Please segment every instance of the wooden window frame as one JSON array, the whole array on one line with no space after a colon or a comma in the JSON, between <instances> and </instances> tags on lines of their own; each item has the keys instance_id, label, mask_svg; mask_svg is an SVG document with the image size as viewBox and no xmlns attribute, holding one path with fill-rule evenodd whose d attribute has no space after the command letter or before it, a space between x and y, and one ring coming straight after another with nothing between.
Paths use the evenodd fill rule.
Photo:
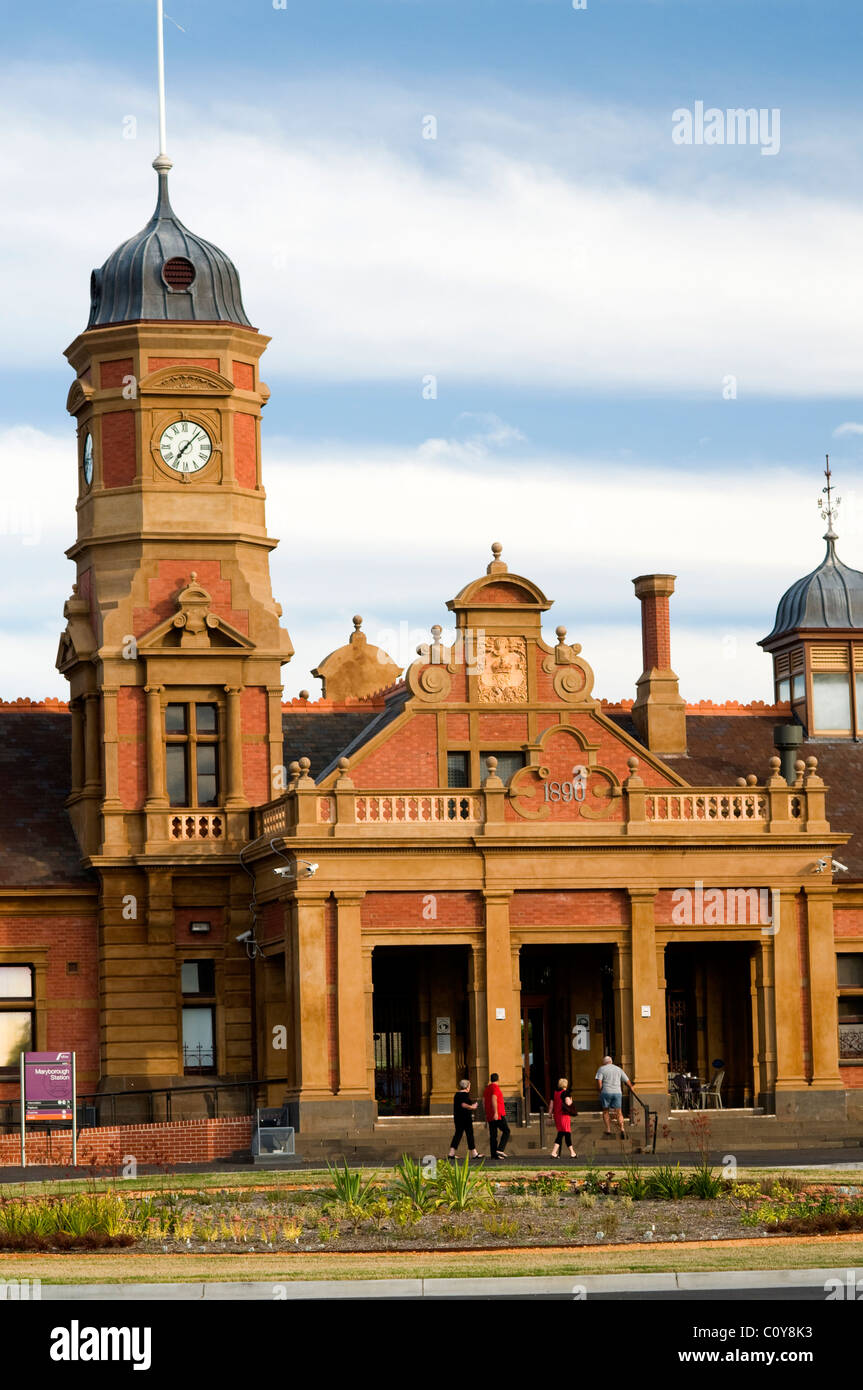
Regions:
<instances>
[{"instance_id":1,"label":"wooden window frame","mask_svg":"<svg viewBox=\"0 0 863 1390\"><path fill-rule=\"evenodd\" d=\"M222 807L225 783L225 768L226 708L223 700L205 691L171 691L164 703L163 716L163 738L165 742L165 783L171 810L211 811ZM199 745L216 746L216 799L204 807L198 804L197 749ZM185 750L186 797L194 790L194 799L183 804L170 801L168 761L168 749L172 746L183 746ZM199 704L214 706L216 710L216 734L198 734L196 708ZM182 705L186 710L186 731L182 733L169 732L167 726L167 710L171 705Z\"/></svg>"}]
</instances>

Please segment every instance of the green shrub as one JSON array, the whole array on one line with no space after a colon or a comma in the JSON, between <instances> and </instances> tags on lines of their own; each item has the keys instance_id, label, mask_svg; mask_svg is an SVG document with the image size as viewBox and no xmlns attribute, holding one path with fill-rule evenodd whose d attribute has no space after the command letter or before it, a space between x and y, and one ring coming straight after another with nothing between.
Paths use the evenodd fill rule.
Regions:
<instances>
[{"instance_id":1,"label":"green shrub","mask_svg":"<svg viewBox=\"0 0 863 1390\"><path fill-rule=\"evenodd\" d=\"M429 1179L422 1164L405 1153L397 1166L395 1176L394 1191L398 1199L408 1203L411 1208L421 1215L434 1210L440 1205L442 1200L437 1179Z\"/></svg>"},{"instance_id":2,"label":"green shrub","mask_svg":"<svg viewBox=\"0 0 863 1390\"><path fill-rule=\"evenodd\" d=\"M673 1166L669 1164L662 1165L651 1171L647 1178L647 1193L649 1197L665 1200L677 1200L683 1198L687 1193L688 1181L687 1176L681 1171L679 1162Z\"/></svg>"},{"instance_id":3,"label":"green shrub","mask_svg":"<svg viewBox=\"0 0 863 1390\"><path fill-rule=\"evenodd\" d=\"M722 1195L725 1189L725 1179L706 1164L700 1164L691 1175L687 1183L687 1193L703 1200L713 1199Z\"/></svg>"},{"instance_id":4,"label":"green shrub","mask_svg":"<svg viewBox=\"0 0 863 1390\"><path fill-rule=\"evenodd\" d=\"M452 1211L462 1211L487 1208L495 1204L489 1181L484 1172L482 1165L471 1164L467 1156L460 1164L458 1159L439 1166L437 1182L437 1188L442 1204Z\"/></svg>"},{"instance_id":5,"label":"green shrub","mask_svg":"<svg viewBox=\"0 0 863 1390\"><path fill-rule=\"evenodd\" d=\"M345 1158L341 1169L328 1166L337 1200L357 1211L363 1211L376 1196L375 1182L376 1173L364 1182L361 1169L351 1170Z\"/></svg>"},{"instance_id":6,"label":"green shrub","mask_svg":"<svg viewBox=\"0 0 863 1390\"><path fill-rule=\"evenodd\" d=\"M632 1201L642 1201L648 1194L648 1181L644 1174L636 1167L628 1167L620 1179L618 1189L621 1196Z\"/></svg>"}]
</instances>

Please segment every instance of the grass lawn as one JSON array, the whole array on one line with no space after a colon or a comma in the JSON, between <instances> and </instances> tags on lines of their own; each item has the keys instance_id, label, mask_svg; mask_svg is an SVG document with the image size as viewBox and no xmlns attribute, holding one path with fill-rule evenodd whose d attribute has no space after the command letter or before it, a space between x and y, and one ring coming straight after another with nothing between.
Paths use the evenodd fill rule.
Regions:
<instances>
[{"instance_id":1,"label":"grass lawn","mask_svg":"<svg viewBox=\"0 0 863 1390\"><path fill-rule=\"evenodd\" d=\"M272 1255L131 1255L127 1252L68 1255L0 1255L0 1278L40 1278L45 1284L114 1283L171 1283L201 1280L286 1282L297 1280L572 1275L672 1271L681 1272L747 1269L850 1268L863 1264L863 1239L812 1238L805 1240L775 1240L700 1248L661 1248L633 1251L618 1249L461 1252L415 1255L408 1252L367 1255Z\"/></svg>"}]
</instances>

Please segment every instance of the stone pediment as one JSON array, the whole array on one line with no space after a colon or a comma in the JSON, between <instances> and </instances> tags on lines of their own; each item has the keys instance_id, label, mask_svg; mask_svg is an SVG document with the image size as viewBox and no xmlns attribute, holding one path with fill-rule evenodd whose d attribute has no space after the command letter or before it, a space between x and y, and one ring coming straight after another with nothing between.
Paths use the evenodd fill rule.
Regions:
<instances>
[{"instance_id":1,"label":"stone pediment","mask_svg":"<svg viewBox=\"0 0 863 1390\"><path fill-rule=\"evenodd\" d=\"M161 652L167 649L219 649L232 648L246 650L255 649L253 641L220 616L210 611L212 603L211 595L197 581L197 576L193 571L190 584L177 595L177 612L164 620L139 638L137 645L139 653Z\"/></svg>"},{"instance_id":2,"label":"stone pediment","mask_svg":"<svg viewBox=\"0 0 863 1390\"><path fill-rule=\"evenodd\" d=\"M138 388L140 395L171 395L179 393L195 395L218 396L226 396L232 394L235 388L233 382L219 373L209 368L179 364L160 368L142 379Z\"/></svg>"},{"instance_id":3,"label":"stone pediment","mask_svg":"<svg viewBox=\"0 0 863 1390\"><path fill-rule=\"evenodd\" d=\"M82 662L91 661L95 656L97 645L91 622L89 603L78 594L78 587L76 583L71 596L64 606L64 615L67 620L67 626L60 638L55 664L56 668L63 672Z\"/></svg>"},{"instance_id":4,"label":"stone pediment","mask_svg":"<svg viewBox=\"0 0 863 1390\"><path fill-rule=\"evenodd\" d=\"M92 386L82 382L79 377L72 384L67 395L66 408L70 415L77 415L84 406L92 399L94 394Z\"/></svg>"}]
</instances>

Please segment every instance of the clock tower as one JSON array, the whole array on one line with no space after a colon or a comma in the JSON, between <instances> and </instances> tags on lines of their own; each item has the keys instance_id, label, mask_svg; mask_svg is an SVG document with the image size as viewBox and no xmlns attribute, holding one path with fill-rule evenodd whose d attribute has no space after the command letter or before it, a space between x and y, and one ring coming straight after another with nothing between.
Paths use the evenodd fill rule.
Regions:
<instances>
[{"instance_id":1,"label":"clock tower","mask_svg":"<svg viewBox=\"0 0 863 1390\"><path fill-rule=\"evenodd\" d=\"M249 884L238 853L250 836L250 808L277 794L282 751L280 667L294 651L272 594L261 465L260 418L269 393L260 376L260 358L269 340L249 324L236 270L224 252L188 230L172 210L168 189L169 159L159 155L157 207L145 228L114 251L92 277L89 323L65 353L76 375L66 404L77 425L77 539L68 552L77 572L56 663L69 682L73 732L70 813L83 857L101 880L102 1083L163 1084L189 1072L183 1033L181 968L198 941L187 939L189 922L206 931L208 998L233 997L230 1010L223 1008L200 1070L249 1075L248 962L234 938L248 926Z\"/></svg>"}]
</instances>

